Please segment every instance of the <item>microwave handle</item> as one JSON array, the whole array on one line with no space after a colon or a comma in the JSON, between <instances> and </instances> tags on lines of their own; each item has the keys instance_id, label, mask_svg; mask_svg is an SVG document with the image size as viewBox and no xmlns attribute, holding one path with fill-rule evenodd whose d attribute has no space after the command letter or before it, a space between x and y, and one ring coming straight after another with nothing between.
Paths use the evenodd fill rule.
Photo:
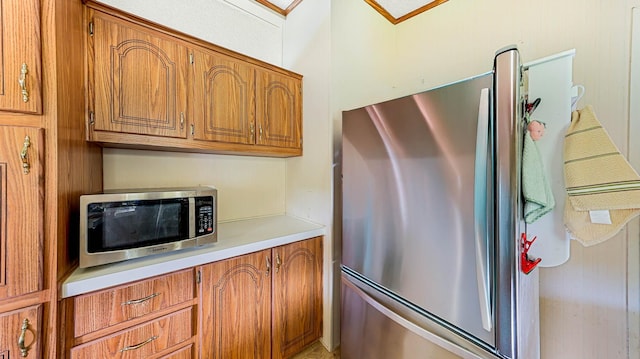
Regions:
<instances>
[{"instance_id":1,"label":"microwave handle","mask_svg":"<svg viewBox=\"0 0 640 359\"><path fill-rule=\"evenodd\" d=\"M196 216L195 199L194 197L190 197L188 198L189 208L189 238L195 238L196 236Z\"/></svg>"}]
</instances>

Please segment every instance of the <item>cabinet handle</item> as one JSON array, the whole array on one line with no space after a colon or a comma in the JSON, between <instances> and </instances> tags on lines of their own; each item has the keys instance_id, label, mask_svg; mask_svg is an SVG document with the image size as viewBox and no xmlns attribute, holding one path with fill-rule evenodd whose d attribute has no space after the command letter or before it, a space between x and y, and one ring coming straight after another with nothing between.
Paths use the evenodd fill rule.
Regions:
<instances>
[{"instance_id":1,"label":"cabinet handle","mask_svg":"<svg viewBox=\"0 0 640 359\"><path fill-rule=\"evenodd\" d=\"M20 74L20 76L18 80L19 85L21 90L23 102L25 102L25 103L29 101L29 93L26 87L26 76L28 72L27 64L23 63L21 67Z\"/></svg>"},{"instance_id":2,"label":"cabinet handle","mask_svg":"<svg viewBox=\"0 0 640 359\"><path fill-rule=\"evenodd\" d=\"M275 273L278 273L281 265L281 262L279 254L276 254L276 262Z\"/></svg>"},{"instance_id":3,"label":"cabinet handle","mask_svg":"<svg viewBox=\"0 0 640 359\"><path fill-rule=\"evenodd\" d=\"M254 123L250 123L250 138L252 143L254 142L255 132L255 127Z\"/></svg>"},{"instance_id":4,"label":"cabinet handle","mask_svg":"<svg viewBox=\"0 0 640 359\"><path fill-rule=\"evenodd\" d=\"M157 292L143 298L132 300L127 301L122 303L121 305L129 305L142 303L160 295L162 293L157 293Z\"/></svg>"},{"instance_id":5,"label":"cabinet handle","mask_svg":"<svg viewBox=\"0 0 640 359\"><path fill-rule=\"evenodd\" d=\"M270 257L268 256L266 256L266 276L269 276L270 274L271 266Z\"/></svg>"},{"instance_id":6,"label":"cabinet handle","mask_svg":"<svg viewBox=\"0 0 640 359\"><path fill-rule=\"evenodd\" d=\"M124 352L138 349L148 344L157 339L158 339L159 336L155 335L145 341L135 345L123 347L124 348L120 349L120 352Z\"/></svg>"},{"instance_id":7,"label":"cabinet handle","mask_svg":"<svg viewBox=\"0 0 640 359\"><path fill-rule=\"evenodd\" d=\"M30 171L30 165L28 161L28 150L30 146L31 145L29 136L27 135L24 140L22 151L20 153L20 158L22 162L23 172L24 174L28 174Z\"/></svg>"},{"instance_id":8,"label":"cabinet handle","mask_svg":"<svg viewBox=\"0 0 640 359\"><path fill-rule=\"evenodd\" d=\"M19 336L18 343L18 347L20 350L22 358L23 357L27 357L30 346L26 346L25 343L25 339L26 333L29 327L29 320L25 318L22 324L21 329L21 335Z\"/></svg>"},{"instance_id":9,"label":"cabinet handle","mask_svg":"<svg viewBox=\"0 0 640 359\"><path fill-rule=\"evenodd\" d=\"M259 138L262 142L263 131L263 129L262 125L259 125Z\"/></svg>"},{"instance_id":10,"label":"cabinet handle","mask_svg":"<svg viewBox=\"0 0 640 359\"><path fill-rule=\"evenodd\" d=\"M184 112L180 112L180 128L181 130L184 129L184 125L185 119Z\"/></svg>"}]
</instances>

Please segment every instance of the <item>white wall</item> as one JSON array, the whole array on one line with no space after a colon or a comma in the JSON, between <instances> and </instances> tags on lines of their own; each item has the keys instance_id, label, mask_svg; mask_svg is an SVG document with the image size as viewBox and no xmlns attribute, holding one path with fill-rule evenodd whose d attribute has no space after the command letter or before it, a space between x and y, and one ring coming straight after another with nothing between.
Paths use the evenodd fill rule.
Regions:
<instances>
[{"instance_id":1,"label":"white wall","mask_svg":"<svg viewBox=\"0 0 640 359\"><path fill-rule=\"evenodd\" d=\"M332 7L333 86L332 91L334 122L339 115L339 111L415 92L491 70L494 52L505 45L517 44L525 62L573 48L577 51L574 63L574 83L585 85L586 93L579 105L592 104L601 122L623 153L629 151L629 79L631 8L640 4L637 0L610 1L602 0L531 1L491 0L476 2L452 0L391 28L361 0L333 0ZM629 288L637 290L637 273L627 274L628 267L637 270L638 252L628 253L628 248L638 248L636 231L625 231L608 241L596 246L586 248L577 243L571 243L571 259L561 267L540 269L542 359L569 358L637 358L640 354L637 346L639 329L637 317L638 303L627 303L628 299L636 301L639 295L628 292Z\"/></svg>"},{"instance_id":2,"label":"white wall","mask_svg":"<svg viewBox=\"0 0 640 359\"><path fill-rule=\"evenodd\" d=\"M331 37L330 2L325 0L303 0L287 18L284 29L283 66L304 75L303 82L303 156L287 159L286 172L286 213L326 225L328 229L324 242L324 259L323 273L324 277L323 316L323 342L326 347L333 348L340 339L334 336L340 319L331 315L337 313L339 297L335 277L339 270L339 259L335 255L331 230L333 218L332 205L332 167L330 114L329 110Z\"/></svg>"}]
</instances>

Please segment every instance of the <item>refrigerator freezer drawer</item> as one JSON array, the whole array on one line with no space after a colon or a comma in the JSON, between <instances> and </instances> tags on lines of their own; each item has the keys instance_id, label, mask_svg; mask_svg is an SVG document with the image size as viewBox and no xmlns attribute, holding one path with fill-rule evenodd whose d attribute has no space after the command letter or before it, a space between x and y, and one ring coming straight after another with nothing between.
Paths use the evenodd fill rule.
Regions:
<instances>
[{"instance_id":1,"label":"refrigerator freezer drawer","mask_svg":"<svg viewBox=\"0 0 640 359\"><path fill-rule=\"evenodd\" d=\"M341 359L359 359L363 358L374 359L392 358L397 359L421 358L446 359L460 358L471 359L495 359L500 357L494 355L470 341L434 323L429 324L429 319L420 316L393 299L382 294L355 278L343 272L341 283L342 306L341 311Z\"/></svg>"}]
</instances>

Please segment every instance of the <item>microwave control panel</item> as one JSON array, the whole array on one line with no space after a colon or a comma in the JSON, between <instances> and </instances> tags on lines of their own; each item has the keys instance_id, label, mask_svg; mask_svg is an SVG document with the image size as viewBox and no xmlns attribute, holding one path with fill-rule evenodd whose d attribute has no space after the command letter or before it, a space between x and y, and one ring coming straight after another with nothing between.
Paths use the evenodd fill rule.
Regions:
<instances>
[{"instance_id":1,"label":"microwave control panel","mask_svg":"<svg viewBox=\"0 0 640 359\"><path fill-rule=\"evenodd\" d=\"M213 196L207 196L203 197L196 197L195 202L196 213L197 219L197 230L196 228L197 235L203 235L213 233L215 230L215 225L214 221L215 215L215 207L214 203L215 199Z\"/></svg>"}]
</instances>

